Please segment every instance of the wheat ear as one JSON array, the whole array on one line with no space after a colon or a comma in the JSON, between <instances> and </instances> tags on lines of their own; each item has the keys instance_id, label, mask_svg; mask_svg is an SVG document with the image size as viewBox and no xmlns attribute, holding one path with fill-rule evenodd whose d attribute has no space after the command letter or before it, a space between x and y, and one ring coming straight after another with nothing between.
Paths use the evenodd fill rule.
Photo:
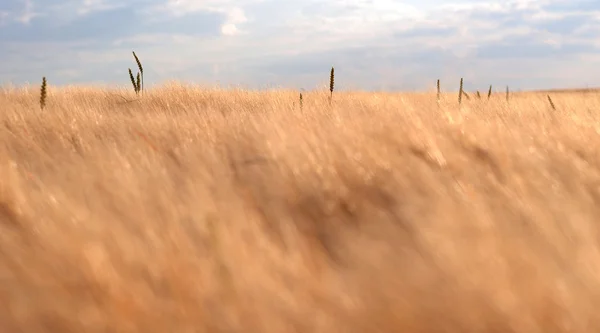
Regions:
<instances>
[{"instance_id":1,"label":"wheat ear","mask_svg":"<svg viewBox=\"0 0 600 333\"><path fill-rule=\"evenodd\" d=\"M463 78L461 78L460 80L459 93L458 100L459 106L462 102L463 88Z\"/></svg>"},{"instance_id":2,"label":"wheat ear","mask_svg":"<svg viewBox=\"0 0 600 333\"><path fill-rule=\"evenodd\" d=\"M40 107L42 111L44 109L46 105L47 91L47 82L46 77L43 77L42 82L40 94Z\"/></svg>"},{"instance_id":3,"label":"wheat ear","mask_svg":"<svg viewBox=\"0 0 600 333\"><path fill-rule=\"evenodd\" d=\"M547 94L547 98L553 110L556 110L555 104L553 102L550 96L548 95Z\"/></svg>"},{"instance_id":4,"label":"wheat ear","mask_svg":"<svg viewBox=\"0 0 600 333\"><path fill-rule=\"evenodd\" d=\"M331 104L334 88L334 67L332 67L330 73L330 80L329 84L330 96L329 101L330 99L330 104Z\"/></svg>"},{"instance_id":5,"label":"wheat ear","mask_svg":"<svg viewBox=\"0 0 600 333\"><path fill-rule=\"evenodd\" d=\"M136 80L133 74L131 69L127 69L129 70L129 74L131 82L134 88L135 93L137 94L138 92L138 87L136 83Z\"/></svg>"},{"instance_id":6,"label":"wheat ear","mask_svg":"<svg viewBox=\"0 0 600 333\"><path fill-rule=\"evenodd\" d=\"M136 80L137 92L138 94L141 90L141 76L139 71L137 74Z\"/></svg>"},{"instance_id":7,"label":"wheat ear","mask_svg":"<svg viewBox=\"0 0 600 333\"><path fill-rule=\"evenodd\" d=\"M134 58L138 67L139 71L141 74L141 85L138 84L138 91L142 91L143 93L144 83L143 76L144 74L143 67L140 60L139 59L134 51L132 51Z\"/></svg>"}]
</instances>

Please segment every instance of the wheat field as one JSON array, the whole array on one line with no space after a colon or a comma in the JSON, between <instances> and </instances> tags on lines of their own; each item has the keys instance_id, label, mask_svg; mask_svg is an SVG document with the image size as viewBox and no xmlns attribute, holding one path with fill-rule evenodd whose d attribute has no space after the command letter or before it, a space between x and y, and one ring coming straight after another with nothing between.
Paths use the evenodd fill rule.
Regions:
<instances>
[{"instance_id":1,"label":"wheat field","mask_svg":"<svg viewBox=\"0 0 600 333\"><path fill-rule=\"evenodd\" d=\"M600 332L600 92L571 92L552 95L556 110L551 109L545 93L514 93L507 104L502 91L480 100L474 97L458 106L457 93L443 93L438 106L435 92L407 93L335 92L330 106L328 90L304 92L301 109L296 90L255 91L196 87L171 83L136 94L123 88L48 87L45 109L39 109L39 87L3 88L0 92L0 321L1 332L129 332L133 333L244 332L534 332Z\"/></svg>"}]
</instances>

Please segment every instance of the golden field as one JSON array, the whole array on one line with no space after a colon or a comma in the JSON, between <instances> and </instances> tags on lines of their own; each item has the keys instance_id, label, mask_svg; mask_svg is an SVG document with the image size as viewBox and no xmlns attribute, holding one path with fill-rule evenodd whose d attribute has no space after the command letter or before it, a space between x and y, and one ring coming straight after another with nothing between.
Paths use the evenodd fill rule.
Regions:
<instances>
[{"instance_id":1,"label":"golden field","mask_svg":"<svg viewBox=\"0 0 600 333\"><path fill-rule=\"evenodd\" d=\"M545 93L514 93L507 104L503 92L457 104L457 93L444 94L438 107L435 92L399 93L334 92L332 106L328 101L329 91L303 92L303 109L299 108L298 91L221 90L171 84L149 90L139 98L124 89L49 86L46 109L39 110L39 87L0 89L0 332L125 332L129 333L248 332L531 332L600 332L600 91L550 93L557 110L551 109Z\"/></svg>"}]
</instances>

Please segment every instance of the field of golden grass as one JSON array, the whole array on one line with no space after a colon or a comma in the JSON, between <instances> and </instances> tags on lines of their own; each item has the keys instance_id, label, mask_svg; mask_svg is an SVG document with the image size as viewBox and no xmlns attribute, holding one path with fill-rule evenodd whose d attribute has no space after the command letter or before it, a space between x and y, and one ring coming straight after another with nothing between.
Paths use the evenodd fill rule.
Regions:
<instances>
[{"instance_id":1,"label":"field of golden grass","mask_svg":"<svg viewBox=\"0 0 600 333\"><path fill-rule=\"evenodd\" d=\"M457 94L444 94L438 107L434 93L382 93L334 92L332 107L328 101L329 91L304 92L300 111L297 92L202 89L173 84L148 90L139 99L131 92L117 89L49 87L46 109L39 108L39 88L0 89L0 327L2 332L129 332L133 333L242 332L532 332L600 332L600 93L564 93L552 97L557 110L552 110L544 93L514 93L508 105L502 93L457 104Z\"/></svg>"}]
</instances>

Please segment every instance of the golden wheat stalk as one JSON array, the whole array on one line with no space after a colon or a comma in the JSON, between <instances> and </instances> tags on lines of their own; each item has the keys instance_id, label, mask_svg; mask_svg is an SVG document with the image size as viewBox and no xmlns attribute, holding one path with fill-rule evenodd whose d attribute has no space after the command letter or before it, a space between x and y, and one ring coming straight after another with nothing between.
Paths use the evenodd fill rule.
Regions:
<instances>
[{"instance_id":1,"label":"golden wheat stalk","mask_svg":"<svg viewBox=\"0 0 600 333\"><path fill-rule=\"evenodd\" d=\"M40 107L42 111L44 109L46 105L47 91L47 82L46 77L43 77L42 82L40 94Z\"/></svg>"},{"instance_id":2,"label":"golden wheat stalk","mask_svg":"<svg viewBox=\"0 0 600 333\"><path fill-rule=\"evenodd\" d=\"M492 92L492 85L490 85L488 92L487 99L489 100L491 96Z\"/></svg>"},{"instance_id":3,"label":"golden wheat stalk","mask_svg":"<svg viewBox=\"0 0 600 333\"><path fill-rule=\"evenodd\" d=\"M477 98L480 99L481 99L481 96L479 91L477 89L476 94Z\"/></svg>"},{"instance_id":4,"label":"golden wheat stalk","mask_svg":"<svg viewBox=\"0 0 600 333\"><path fill-rule=\"evenodd\" d=\"M138 91L142 91L143 93L144 83L143 76L144 74L143 67L140 60L139 59L134 51L132 51L134 58L138 67L139 71L141 74L141 84L142 85L138 84Z\"/></svg>"},{"instance_id":5,"label":"golden wheat stalk","mask_svg":"<svg viewBox=\"0 0 600 333\"><path fill-rule=\"evenodd\" d=\"M303 108L303 96L301 92L299 95L299 105L301 112Z\"/></svg>"},{"instance_id":6,"label":"golden wheat stalk","mask_svg":"<svg viewBox=\"0 0 600 333\"><path fill-rule=\"evenodd\" d=\"M329 84L330 96L329 100L331 105L331 103L334 89L334 67L332 67L330 73L330 80Z\"/></svg>"},{"instance_id":7,"label":"golden wheat stalk","mask_svg":"<svg viewBox=\"0 0 600 333\"><path fill-rule=\"evenodd\" d=\"M547 94L547 98L553 110L556 110L555 104L553 102L550 96L548 95Z\"/></svg>"},{"instance_id":8,"label":"golden wheat stalk","mask_svg":"<svg viewBox=\"0 0 600 333\"><path fill-rule=\"evenodd\" d=\"M459 106L462 102L463 88L463 78L461 78L460 81L459 93L458 100Z\"/></svg>"},{"instance_id":9,"label":"golden wheat stalk","mask_svg":"<svg viewBox=\"0 0 600 333\"><path fill-rule=\"evenodd\" d=\"M135 92L139 93L141 90L141 77L140 72L137 73L136 81L137 91Z\"/></svg>"},{"instance_id":10,"label":"golden wheat stalk","mask_svg":"<svg viewBox=\"0 0 600 333\"><path fill-rule=\"evenodd\" d=\"M138 91L138 88L135 77L134 76L131 69L129 69L129 73L130 79L136 93L137 95Z\"/></svg>"}]
</instances>

